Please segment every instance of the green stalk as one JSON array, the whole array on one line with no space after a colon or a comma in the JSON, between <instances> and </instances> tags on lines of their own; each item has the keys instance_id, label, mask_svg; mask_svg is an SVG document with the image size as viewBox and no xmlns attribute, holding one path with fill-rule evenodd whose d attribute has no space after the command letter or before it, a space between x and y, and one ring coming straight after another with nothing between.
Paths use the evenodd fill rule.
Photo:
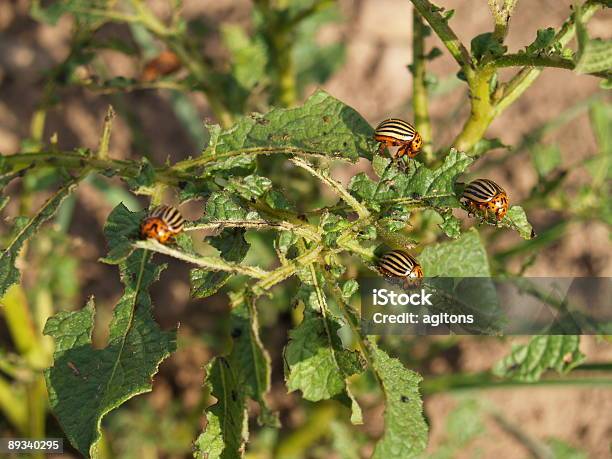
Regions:
<instances>
[{"instance_id":1,"label":"green stalk","mask_svg":"<svg viewBox=\"0 0 612 459\"><path fill-rule=\"evenodd\" d=\"M24 435L27 433L28 415L27 404L26 406L25 400L26 396L22 386L17 386L9 382L0 375L0 409L6 418L15 428L20 434Z\"/></svg>"},{"instance_id":2,"label":"green stalk","mask_svg":"<svg viewBox=\"0 0 612 459\"><path fill-rule=\"evenodd\" d=\"M412 100L415 126L417 131L421 136L423 140L423 145L422 149L425 164L431 164L433 160L432 137L432 131L429 114L428 105L428 94L425 80L426 74L424 48L424 40L426 27L420 14L416 10L413 13L413 62L412 66L413 80L413 95Z\"/></svg>"},{"instance_id":3,"label":"green stalk","mask_svg":"<svg viewBox=\"0 0 612 459\"><path fill-rule=\"evenodd\" d=\"M478 69L470 81L469 79L471 108L470 116L464 125L462 130L453 143L453 146L460 151L469 151L483 136L496 115L490 96L490 81L496 72L495 67L488 65Z\"/></svg>"},{"instance_id":4,"label":"green stalk","mask_svg":"<svg viewBox=\"0 0 612 459\"><path fill-rule=\"evenodd\" d=\"M454 374L436 377L425 378L422 384L422 391L425 396L445 392L480 389L492 389L512 387L520 387L531 388L537 386L557 386L561 387L573 385L580 386L612 386L612 379L606 378L549 378L543 379L533 382L524 382L508 379L500 379L488 372L480 372L482 373L464 374Z\"/></svg>"}]
</instances>

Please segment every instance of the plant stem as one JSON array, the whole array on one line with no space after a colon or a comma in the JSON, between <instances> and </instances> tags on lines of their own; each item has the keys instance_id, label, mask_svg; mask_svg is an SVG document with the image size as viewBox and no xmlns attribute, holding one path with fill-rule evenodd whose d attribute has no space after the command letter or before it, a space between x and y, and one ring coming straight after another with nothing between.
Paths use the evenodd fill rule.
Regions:
<instances>
[{"instance_id":1,"label":"plant stem","mask_svg":"<svg viewBox=\"0 0 612 459\"><path fill-rule=\"evenodd\" d=\"M531 55L524 53L518 54L508 54L498 57L493 61L493 65L498 68L515 66L538 67L551 67L567 69L573 69L575 65L572 59L569 59L558 56L535 55Z\"/></svg>"},{"instance_id":2,"label":"plant stem","mask_svg":"<svg viewBox=\"0 0 612 459\"><path fill-rule=\"evenodd\" d=\"M223 271L251 277L258 279L265 279L270 273L257 267L251 267L229 262L219 257L192 255L170 247L163 245L156 241L151 240L145 241L136 241L133 245L138 248L145 249L173 257L212 271Z\"/></svg>"},{"instance_id":3,"label":"plant stem","mask_svg":"<svg viewBox=\"0 0 612 459\"><path fill-rule=\"evenodd\" d=\"M316 246L296 258L289 263L280 267L266 275L266 276L254 285L253 290L256 295L260 295L275 285L292 276L299 267L309 264L316 260L323 248L320 244Z\"/></svg>"},{"instance_id":4,"label":"plant stem","mask_svg":"<svg viewBox=\"0 0 612 459\"><path fill-rule=\"evenodd\" d=\"M489 6L493 15L495 24L494 31L494 37L502 44L507 34L509 21L510 18L518 0L505 0L501 7L497 5L497 0L488 0Z\"/></svg>"},{"instance_id":5,"label":"plant stem","mask_svg":"<svg viewBox=\"0 0 612 459\"><path fill-rule=\"evenodd\" d=\"M438 377L425 378L422 384L422 390L424 395L432 395L436 393L463 390L483 389L484 388L491 389L523 386L527 388L531 388L537 386L563 386L574 385L597 386L612 386L612 379L600 378L549 378L543 379L533 382L523 382L515 380L508 380L500 379L488 372L482 372L480 373L447 375Z\"/></svg>"},{"instance_id":6,"label":"plant stem","mask_svg":"<svg viewBox=\"0 0 612 459\"><path fill-rule=\"evenodd\" d=\"M339 196L343 200L358 214L359 218L365 219L370 216L369 210L355 199L349 192L345 190L342 184L333 179L326 173L318 170L313 167L313 165L300 158L292 158L290 161L297 166L304 169L332 188Z\"/></svg>"},{"instance_id":7,"label":"plant stem","mask_svg":"<svg viewBox=\"0 0 612 459\"><path fill-rule=\"evenodd\" d=\"M439 9L427 0L411 0L413 4L423 18L424 17L435 32L442 41L448 50L462 68L467 76L471 74L472 64L472 60L468 51L448 24L448 21L440 14Z\"/></svg>"},{"instance_id":8,"label":"plant stem","mask_svg":"<svg viewBox=\"0 0 612 459\"><path fill-rule=\"evenodd\" d=\"M424 41L426 27L420 14L416 10L413 13L413 62L412 66L413 80L413 93L412 100L415 126L417 131L421 136L423 140L423 147L424 163L431 164L433 160L432 137L432 131L428 108L428 96L427 87L425 79L426 75L424 48Z\"/></svg>"},{"instance_id":9,"label":"plant stem","mask_svg":"<svg viewBox=\"0 0 612 459\"><path fill-rule=\"evenodd\" d=\"M218 153L214 152L210 153L206 152L201 156L194 158L181 161L172 166L174 170L182 171L197 167L205 166L236 157L244 155L266 155L277 154L298 155L318 157L324 158L329 156L321 152L305 150L294 147L251 147Z\"/></svg>"},{"instance_id":10,"label":"plant stem","mask_svg":"<svg viewBox=\"0 0 612 459\"><path fill-rule=\"evenodd\" d=\"M511 104L532 84L542 71L542 67L529 67L523 69L516 75L512 78L505 89L503 96L496 105L496 116ZM559 32L556 35L553 43L565 47L573 37L575 33L575 21L572 15L563 25ZM594 13L602 7L602 5L594 1L589 0L584 3L580 9L581 21L586 22L592 17Z\"/></svg>"},{"instance_id":11,"label":"plant stem","mask_svg":"<svg viewBox=\"0 0 612 459\"><path fill-rule=\"evenodd\" d=\"M495 114L490 97L490 81L495 73L495 67L491 65L487 65L478 69L469 83L470 89L471 111L470 116L464 125L462 130L453 143L453 146L460 151L469 151L484 135L488 127L494 118Z\"/></svg>"},{"instance_id":12,"label":"plant stem","mask_svg":"<svg viewBox=\"0 0 612 459\"><path fill-rule=\"evenodd\" d=\"M206 230L216 230L226 228L242 228L265 229L275 229L281 231L289 231L307 239L313 241L320 241L320 237L318 233L303 225L298 225L283 221L253 220L219 220L185 226L185 231Z\"/></svg>"}]
</instances>

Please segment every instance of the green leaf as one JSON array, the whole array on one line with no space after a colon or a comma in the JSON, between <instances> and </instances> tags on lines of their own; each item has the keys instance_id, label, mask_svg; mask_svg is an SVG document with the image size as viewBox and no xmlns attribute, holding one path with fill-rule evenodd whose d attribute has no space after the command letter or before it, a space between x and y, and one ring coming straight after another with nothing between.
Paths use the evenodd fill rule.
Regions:
<instances>
[{"instance_id":1,"label":"green leaf","mask_svg":"<svg viewBox=\"0 0 612 459\"><path fill-rule=\"evenodd\" d=\"M337 215L329 213L325 213L321 219L320 225L322 229L323 241L327 247L334 247L338 238L342 233L344 231L351 226L351 223L347 220Z\"/></svg>"},{"instance_id":2,"label":"green leaf","mask_svg":"<svg viewBox=\"0 0 612 459\"><path fill-rule=\"evenodd\" d=\"M476 229L472 228L456 240L430 245L425 248L418 258L428 282L434 291L433 306L428 308L433 312L443 312L455 314L471 314L474 318L473 324L463 326L464 329L474 333L490 334L499 332L503 324L504 317L499 307L495 287L490 278L490 272L487 254Z\"/></svg>"},{"instance_id":3,"label":"green leaf","mask_svg":"<svg viewBox=\"0 0 612 459\"><path fill-rule=\"evenodd\" d=\"M500 148L509 149L509 146L504 144L497 138L490 139L482 138L472 147L470 151L470 155L474 157L478 157L486 153L491 150Z\"/></svg>"},{"instance_id":4,"label":"green leaf","mask_svg":"<svg viewBox=\"0 0 612 459\"><path fill-rule=\"evenodd\" d=\"M279 422L270 411L264 397L269 392L271 377L271 366L269 354L264 348L259 335L259 327L256 307L253 299L248 297L244 295L233 295L230 323L230 333L233 345L230 353L227 357L228 361L235 370L239 385L247 396L258 402L261 408L260 423L270 425L275 425Z\"/></svg>"},{"instance_id":5,"label":"green leaf","mask_svg":"<svg viewBox=\"0 0 612 459\"><path fill-rule=\"evenodd\" d=\"M449 209L444 211L437 211L438 215L443 219L439 226L447 236L454 239L458 238L461 234L461 221L451 213L453 212Z\"/></svg>"},{"instance_id":6,"label":"green leaf","mask_svg":"<svg viewBox=\"0 0 612 459\"><path fill-rule=\"evenodd\" d=\"M202 155L210 160L205 167L206 171L217 169L230 169L251 160L254 154L284 152L290 154L317 154L355 161L360 156L369 158L376 147L373 137L373 129L355 110L324 92L319 90L306 100L303 106L289 109L276 108L264 115L255 115L239 119L232 128L211 136L211 142Z\"/></svg>"},{"instance_id":7,"label":"green leaf","mask_svg":"<svg viewBox=\"0 0 612 459\"><path fill-rule=\"evenodd\" d=\"M235 177L231 179L225 190L235 192L243 198L248 200L257 199L272 188L272 182L268 178L256 175L251 175L244 177Z\"/></svg>"},{"instance_id":8,"label":"green leaf","mask_svg":"<svg viewBox=\"0 0 612 459\"><path fill-rule=\"evenodd\" d=\"M530 148L530 153L534 166L540 177L545 177L561 164L561 152L558 146L553 144L549 145L537 144Z\"/></svg>"},{"instance_id":9,"label":"green leaf","mask_svg":"<svg viewBox=\"0 0 612 459\"><path fill-rule=\"evenodd\" d=\"M436 206L461 207L455 195L455 181L457 176L465 171L474 159L461 152L451 149L441 165L435 169L430 169L416 161L409 161L406 171L401 171L394 167L389 168L385 176L385 183L381 185L376 197L377 202L388 200L393 200L397 205L402 197L408 203L423 205L413 200L416 198L424 198L427 205ZM370 202L374 194L376 183L371 181L365 174L358 174L350 181L349 190L361 200ZM374 169L378 176L382 177L390 161L377 156L373 163Z\"/></svg>"},{"instance_id":10,"label":"green leaf","mask_svg":"<svg viewBox=\"0 0 612 459\"><path fill-rule=\"evenodd\" d=\"M418 258L426 277L432 277L436 276L445 277L490 277L490 272L489 265L486 251L476 230L473 227L457 240L430 245L425 248Z\"/></svg>"},{"instance_id":11,"label":"green leaf","mask_svg":"<svg viewBox=\"0 0 612 459\"><path fill-rule=\"evenodd\" d=\"M224 191L212 193L206 204L205 211L205 220L244 220L247 216L247 212L233 195Z\"/></svg>"},{"instance_id":12,"label":"green leaf","mask_svg":"<svg viewBox=\"0 0 612 459\"><path fill-rule=\"evenodd\" d=\"M354 279L350 279L344 283L341 289L342 295L342 296L345 300L349 300L358 290L359 288L359 284Z\"/></svg>"},{"instance_id":13,"label":"green leaf","mask_svg":"<svg viewBox=\"0 0 612 459\"><path fill-rule=\"evenodd\" d=\"M151 163L147 158L142 158L139 162L139 171L137 176L126 180L126 182L131 190L132 190L137 194L143 194L148 192L152 192L154 187L156 178L155 175L155 169Z\"/></svg>"},{"instance_id":14,"label":"green leaf","mask_svg":"<svg viewBox=\"0 0 612 459\"><path fill-rule=\"evenodd\" d=\"M102 18L101 14L92 14L92 10L102 11L107 10L108 0L58 0L51 2L46 2L44 9L40 4L41 0L34 0L30 7L30 15L36 20L50 24L54 26L62 15L71 13L83 21L91 21Z\"/></svg>"},{"instance_id":15,"label":"green leaf","mask_svg":"<svg viewBox=\"0 0 612 459\"><path fill-rule=\"evenodd\" d=\"M110 264L119 264L132 254L134 250L132 243L139 238L140 229L140 224L142 220L146 215L146 211L132 212L121 202L111 212L104 226L104 233L107 240L108 248L108 255L100 260Z\"/></svg>"},{"instance_id":16,"label":"green leaf","mask_svg":"<svg viewBox=\"0 0 612 459\"><path fill-rule=\"evenodd\" d=\"M225 24L221 26L221 35L224 45L229 49L232 66L232 73L239 84L246 90L251 90L258 84L262 83L266 76L267 54L266 47L262 39L248 37L243 27L232 24Z\"/></svg>"},{"instance_id":17,"label":"green leaf","mask_svg":"<svg viewBox=\"0 0 612 459\"><path fill-rule=\"evenodd\" d=\"M423 453L427 445L428 433L428 428L423 415L423 406L419 390L419 383L423 380L420 375L404 367L399 360L390 357L384 352L370 343L373 368L382 384L382 388L385 398L385 411L384 415L385 427L383 436L377 443L371 459L407 458L416 457Z\"/></svg>"},{"instance_id":18,"label":"green leaf","mask_svg":"<svg viewBox=\"0 0 612 459\"><path fill-rule=\"evenodd\" d=\"M546 49L553 44L555 35L555 29L551 27L544 29L538 29L537 34L535 41L526 47L526 52L532 54L542 50Z\"/></svg>"},{"instance_id":19,"label":"green leaf","mask_svg":"<svg viewBox=\"0 0 612 459\"><path fill-rule=\"evenodd\" d=\"M295 29L295 37L292 44L292 53L295 64L295 70L298 90L299 94L310 84L321 85L327 81L343 64L345 60L346 45L341 42L335 42L323 46L311 37L319 36L319 30L327 24L340 22L342 19L339 7L332 2L319 2L319 11L309 15L300 22ZM290 2L291 9L298 2ZM324 10L320 10L321 6L322 4Z\"/></svg>"},{"instance_id":20,"label":"green leaf","mask_svg":"<svg viewBox=\"0 0 612 459\"><path fill-rule=\"evenodd\" d=\"M533 239L536 235L531 225L527 219L524 209L520 206L512 206L509 210L504 218L500 223L501 226L507 227L516 230L523 239Z\"/></svg>"},{"instance_id":21,"label":"green leaf","mask_svg":"<svg viewBox=\"0 0 612 459\"><path fill-rule=\"evenodd\" d=\"M15 267L15 263L18 256L24 243L36 233L43 223L50 219L56 212L63 201L76 187L76 181L71 181L70 183L59 190L50 198L30 220L21 219L15 230L11 236L7 245L2 251L0 255L0 297L2 297L9 287L14 284L19 282L20 278L19 270Z\"/></svg>"},{"instance_id":22,"label":"green leaf","mask_svg":"<svg viewBox=\"0 0 612 459\"><path fill-rule=\"evenodd\" d=\"M195 443L194 457L204 459L237 459L243 457L243 449L247 439L248 430L248 419L243 391L236 373L236 369L223 357L216 357L207 366L207 377L206 384L212 396L217 399L217 403L208 408L206 413L207 421L206 429L198 438Z\"/></svg>"},{"instance_id":23,"label":"green leaf","mask_svg":"<svg viewBox=\"0 0 612 459\"><path fill-rule=\"evenodd\" d=\"M311 401L317 401L331 398L344 392L346 387L345 378L357 372L358 365L357 353L343 349L338 333L340 326L336 321L307 313L300 325L289 333L290 340L285 350L285 361L288 367L287 387L290 392L300 389L304 398Z\"/></svg>"},{"instance_id":24,"label":"green leaf","mask_svg":"<svg viewBox=\"0 0 612 459\"><path fill-rule=\"evenodd\" d=\"M584 452L572 446L565 442L555 438L549 438L546 443L547 443L552 453L552 457L556 459L588 459L588 455Z\"/></svg>"},{"instance_id":25,"label":"green leaf","mask_svg":"<svg viewBox=\"0 0 612 459\"><path fill-rule=\"evenodd\" d=\"M491 56L492 57L498 57L503 55L508 48L502 44L495 38L493 33L487 32L474 37L471 41L471 54L477 61L481 61L485 57Z\"/></svg>"},{"instance_id":26,"label":"green leaf","mask_svg":"<svg viewBox=\"0 0 612 459\"><path fill-rule=\"evenodd\" d=\"M250 247L244 237L245 231L241 229L224 229L220 235L207 238L207 241L214 247L219 250L221 257L228 261L241 262L245 257ZM222 288L232 275L228 273L219 271L213 272L197 268L190 270L190 277L191 293L194 298L204 298L213 295Z\"/></svg>"},{"instance_id":27,"label":"green leaf","mask_svg":"<svg viewBox=\"0 0 612 459\"><path fill-rule=\"evenodd\" d=\"M580 74L603 72L609 72L612 67L612 40L594 39L590 39L585 26L580 19L581 17L580 8L577 4L574 14L576 21L576 32L578 44L578 50L576 54L576 65L574 70Z\"/></svg>"},{"instance_id":28,"label":"green leaf","mask_svg":"<svg viewBox=\"0 0 612 459\"><path fill-rule=\"evenodd\" d=\"M579 351L580 336L570 335L547 335L532 337L528 344L520 345L514 345L510 354L505 357L494 366L493 373L498 376L528 382L533 382L539 380L542 374L548 370L554 370L560 373L567 373L583 361L586 357Z\"/></svg>"},{"instance_id":29,"label":"green leaf","mask_svg":"<svg viewBox=\"0 0 612 459\"><path fill-rule=\"evenodd\" d=\"M73 312L60 312L48 319L44 332L55 339L54 365L45 372L51 408L73 446L86 457L95 456L99 452L101 435L100 428L104 416L134 396L151 390L151 378L157 372L159 364L176 348L176 331L162 332L151 315L151 302L147 291L151 283L157 279L163 268L153 265L146 251L141 250L132 254L120 267L122 280L125 285L124 294L114 309L107 346L102 349L93 349L91 338L94 321L94 304L92 299L83 310Z\"/></svg>"}]
</instances>

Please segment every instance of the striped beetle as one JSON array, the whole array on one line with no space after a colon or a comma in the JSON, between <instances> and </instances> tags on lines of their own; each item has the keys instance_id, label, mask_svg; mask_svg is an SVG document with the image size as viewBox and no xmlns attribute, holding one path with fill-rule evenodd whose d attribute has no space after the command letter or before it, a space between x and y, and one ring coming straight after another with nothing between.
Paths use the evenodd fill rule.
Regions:
<instances>
[{"instance_id":1,"label":"striped beetle","mask_svg":"<svg viewBox=\"0 0 612 459\"><path fill-rule=\"evenodd\" d=\"M400 146L396 153L392 155L392 159L396 160L406 155L410 158L414 158L420 151L422 144L422 139L420 135L411 124L399 119L392 118L382 121L375 130L374 139L381 143L379 153L382 153L385 147Z\"/></svg>"},{"instance_id":2,"label":"striped beetle","mask_svg":"<svg viewBox=\"0 0 612 459\"><path fill-rule=\"evenodd\" d=\"M468 184L465 188L462 195L462 202L467 208L470 215L478 213L484 214L484 220L488 219L489 212L492 212L498 222L502 220L508 211L509 202L507 194L503 188L491 180L487 179L476 179Z\"/></svg>"},{"instance_id":3,"label":"striped beetle","mask_svg":"<svg viewBox=\"0 0 612 459\"><path fill-rule=\"evenodd\" d=\"M179 211L171 206L163 205L153 209L147 217L141 222L140 229L140 234L143 239L154 239L163 244L169 242L172 238L183 230L184 223L184 219Z\"/></svg>"},{"instance_id":4,"label":"striped beetle","mask_svg":"<svg viewBox=\"0 0 612 459\"><path fill-rule=\"evenodd\" d=\"M405 287L417 286L423 276L423 271L420 265L416 259L408 253L402 250L394 250L384 254L377 262L377 268L381 275L388 277L398 278L402 279Z\"/></svg>"}]
</instances>

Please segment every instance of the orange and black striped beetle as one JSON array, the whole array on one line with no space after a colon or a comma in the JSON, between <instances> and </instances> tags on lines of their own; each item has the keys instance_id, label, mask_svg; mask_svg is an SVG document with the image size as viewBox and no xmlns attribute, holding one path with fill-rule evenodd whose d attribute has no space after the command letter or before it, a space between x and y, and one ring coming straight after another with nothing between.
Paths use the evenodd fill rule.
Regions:
<instances>
[{"instance_id":1,"label":"orange and black striped beetle","mask_svg":"<svg viewBox=\"0 0 612 459\"><path fill-rule=\"evenodd\" d=\"M483 214L485 220L489 218L489 213L492 213L497 221L502 220L508 211L509 203L508 195L503 188L491 180L487 179L476 179L468 184L465 188L462 195L462 202L467 208L470 214L474 214L478 213Z\"/></svg>"},{"instance_id":2,"label":"orange and black striped beetle","mask_svg":"<svg viewBox=\"0 0 612 459\"><path fill-rule=\"evenodd\" d=\"M385 147L390 147L397 146L399 147L395 154L392 155L392 159L396 160L401 158L406 154L409 158L413 158L420 152L422 145L422 137L411 124L400 119L391 118L383 121L375 128L374 139L381 143L379 153L382 153Z\"/></svg>"},{"instance_id":3,"label":"orange and black striped beetle","mask_svg":"<svg viewBox=\"0 0 612 459\"><path fill-rule=\"evenodd\" d=\"M183 230L184 224L184 219L178 210L171 206L164 205L154 208L147 217L141 222L140 229L140 234L143 239L154 239L163 244L168 242Z\"/></svg>"},{"instance_id":4,"label":"orange and black striped beetle","mask_svg":"<svg viewBox=\"0 0 612 459\"><path fill-rule=\"evenodd\" d=\"M424 274L422 268L416 259L408 253L402 250L394 250L384 254L377 262L377 268L382 276L401 279L405 288L418 286Z\"/></svg>"}]
</instances>

